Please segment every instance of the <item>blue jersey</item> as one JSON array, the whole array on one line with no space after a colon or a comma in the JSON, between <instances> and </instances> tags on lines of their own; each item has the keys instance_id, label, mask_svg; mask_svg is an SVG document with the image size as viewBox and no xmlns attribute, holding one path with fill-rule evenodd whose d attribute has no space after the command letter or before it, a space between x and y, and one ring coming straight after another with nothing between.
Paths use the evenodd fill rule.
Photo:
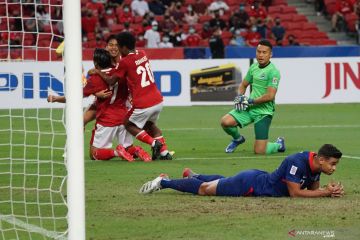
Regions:
<instances>
[{"instance_id":1,"label":"blue jersey","mask_svg":"<svg viewBox=\"0 0 360 240\"><path fill-rule=\"evenodd\" d=\"M313 172L313 159L316 153L312 152L302 152L291 155L285 158L279 167L274 172L269 173L259 170L250 170L244 171L232 177L220 179L217 188L217 195L226 196L265 196L276 197L289 196L289 194L286 182L288 181L300 184L302 189L308 188L315 182L320 181L320 172Z\"/></svg>"},{"instance_id":2,"label":"blue jersey","mask_svg":"<svg viewBox=\"0 0 360 240\"><path fill-rule=\"evenodd\" d=\"M284 196L289 196L289 194L286 182L288 181L300 184L301 189L305 189L311 186L315 182L320 181L320 172L313 172L313 159L316 153L312 152L303 152L295 154L286 157L279 167L273 172L269 174L263 174L263 176L259 176L256 186L254 186L254 195L279 197Z\"/></svg>"}]
</instances>

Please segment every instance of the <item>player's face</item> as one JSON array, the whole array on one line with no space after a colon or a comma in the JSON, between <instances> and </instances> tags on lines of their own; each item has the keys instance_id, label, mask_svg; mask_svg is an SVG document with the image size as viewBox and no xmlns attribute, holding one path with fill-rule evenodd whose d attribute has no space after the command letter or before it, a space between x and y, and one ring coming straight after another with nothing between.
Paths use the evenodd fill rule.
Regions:
<instances>
[{"instance_id":1,"label":"player's face","mask_svg":"<svg viewBox=\"0 0 360 240\"><path fill-rule=\"evenodd\" d=\"M106 50L110 52L111 57L115 58L119 56L119 47L116 39L111 39L108 43L106 47Z\"/></svg>"},{"instance_id":2,"label":"player's face","mask_svg":"<svg viewBox=\"0 0 360 240\"><path fill-rule=\"evenodd\" d=\"M335 158L331 158L327 159L323 157L321 157L320 156L319 161L321 167L321 171L326 174L329 175L333 174L334 173L336 169L336 165L338 164L339 160L340 159Z\"/></svg>"},{"instance_id":3,"label":"player's face","mask_svg":"<svg viewBox=\"0 0 360 240\"><path fill-rule=\"evenodd\" d=\"M270 47L263 45L258 45L256 51L256 58L260 66L264 66L268 64L272 55L272 51L271 51Z\"/></svg>"}]
</instances>

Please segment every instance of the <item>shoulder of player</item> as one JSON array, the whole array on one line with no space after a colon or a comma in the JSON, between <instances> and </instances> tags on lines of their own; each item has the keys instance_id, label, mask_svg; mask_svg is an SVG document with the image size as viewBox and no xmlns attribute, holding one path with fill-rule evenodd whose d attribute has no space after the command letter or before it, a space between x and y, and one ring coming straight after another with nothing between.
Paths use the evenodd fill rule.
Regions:
<instances>
[{"instance_id":1,"label":"shoulder of player","mask_svg":"<svg viewBox=\"0 0 360 240\"><path fill-rule=\"evenodd\" d=\"M283 161L285 161L289 164L294 165L298 167L304 167L306 165L306 161L308 161L309 153L310 152L305 151L303 152L301 152L290 155Z\"/></svg>"}]
</instances>

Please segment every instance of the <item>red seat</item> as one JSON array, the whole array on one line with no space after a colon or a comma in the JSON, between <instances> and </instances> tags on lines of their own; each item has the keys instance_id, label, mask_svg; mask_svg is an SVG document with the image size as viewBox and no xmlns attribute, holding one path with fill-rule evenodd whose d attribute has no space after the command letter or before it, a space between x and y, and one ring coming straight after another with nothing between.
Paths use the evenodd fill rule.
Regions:
<instances>
[{"instance_id":1,"label":"red seat","mask_svg":"<svg viewBox=\"0 0 360 240\"><path fill-rule=\"evenodd\" d=\"M268 14L271 15L276 15L281 13L281 6L269 6L268 10Z\"/></svg>"},{"instance_id":2,"label":"red seat","mask_svg":"<svg viewBox=\"0 0 360 240\"><path fill-rule=\"evenodd\" d=\"M314 30L318 30L317 25L314 23L304 22L306 23L302 23L302 29L307 31Z\"/></svg>"},{"instance_id":3,"label":"red seat","mask_svg":"<svg viewBox=\"0 0 360 240\"><path fill-rule=\"evenodd\" d=\"M289 13L295 14L297 13L296 8L297 7L289 6L281 6L281 12L285 14L291 14Z\"/></svg>"},{"instance_id":4,"label":"red seat","mask_svg":"<svg viewBox=\"0 0 360 240\"><path fill-rule=\"evenodd\" d=\"M287 22L292 20L293 16L293 14L282 14L277 16L281 19L282 22Z\"/></svg>"},{"instance_id":5,"label":"red seat","mask_svg":"<svg viewBox=\"0 0 360 240\"><path fill-rule=\"evenodd\" d=\"M303 15L299 14L294 14L292 17L292 22L307 22L307 18Z\"/></svg>"},{"instance_id":6,"label":"red seat","mask_svg":"<svg viewBox=\"0 0 360 240\"><path fill-rule=\"evenodd\" d=\"M287 5L287 1L285 0L273 0L272 3L273 6L282 5Z\"/></svg>"},{"instance_id":7,"label":"red seat","mask_svg":"<svg viewBox=\"0 0 360 240\"><path fill-rule=\"evenodd\" d=\"M284 26L287 26L286 30L301 30L302 28L302 24L300 24L296 22L288 22L286 23L287 24L283 23Z\"/></svg>"}]
</instances>

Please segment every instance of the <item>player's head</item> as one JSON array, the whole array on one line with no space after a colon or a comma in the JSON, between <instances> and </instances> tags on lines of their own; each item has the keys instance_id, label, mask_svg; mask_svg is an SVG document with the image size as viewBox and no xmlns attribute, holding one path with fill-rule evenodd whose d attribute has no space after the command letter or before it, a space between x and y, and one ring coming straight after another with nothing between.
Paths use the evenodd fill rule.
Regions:
<instances>
[{"instance_id":1,"label":"player's head","mask_svg":"<svg viewBox=\"0 0 360 240\"><path fill-rule=\"evenodd\" d=\"M119 52L119 47L116 35L110 35L107 39L107 44L105 49L109 52L112 58L116 58L119 57L120 51Z\"/></svg>"},{"instance_id":2,"label":"player's head","mask_svg":"<svg viewBox=\"0 0 360 240\"><path fill-rule=\"evenodd\" d=\"M97 69L103 69L110 68L111 66L111 57L110 53L106 50L104 49L96 48L94 52L93 59L94 64Z\"/></svg>"},{"instance_id":3,"label":"player's head","mask_svg":"<svg viewBox=\"0 0 360 240\"><path fill-rule=\"evenodd\" d=\"M342 152L336 148L336 147L331 144L325 144L319 149L317 157L319 159L320 169L323 173L330 175L336 170L336 166L342 156Z\"/></svg>"},{"instance_id":4,"label":"player's head","mask_svg":"<svg viewBox=\"0 0 360 240\"><path fill-rule=\"evenodd\" d=\"M270 61L271 56L272 58L272 45L270 41L265 39L261 40L260 40L257 46L256 51L256 59L260 66L266 66Z\"/></svg>"},{"instance_id":5,"label":"player's head","mask_svg":"<svg viewBox=\"0 0 360 240\"><path fill-rule=\"evenodd\" d=\"M123 55L126 55L130 52L128 51L133 51L135 48L136 39L134 35L129 32L121 32L121 33L117 35L118 44L119 44L120 53Z\"/></svg>"}]
</instances>

